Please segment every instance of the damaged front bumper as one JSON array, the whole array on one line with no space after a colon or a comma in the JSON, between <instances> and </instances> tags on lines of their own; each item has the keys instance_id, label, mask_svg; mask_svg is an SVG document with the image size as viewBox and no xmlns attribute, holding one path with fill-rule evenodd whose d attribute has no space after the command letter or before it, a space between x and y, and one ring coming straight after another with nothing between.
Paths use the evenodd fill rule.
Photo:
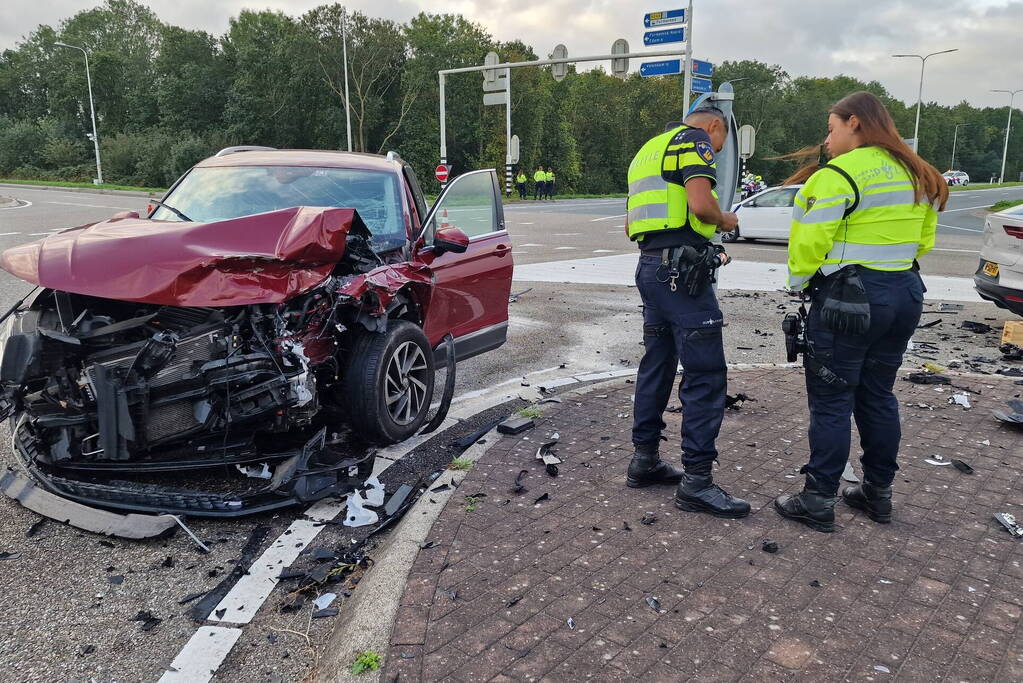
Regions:
<instances>
[{"instance_id":1,"label":"damaged front bumper","mask_svg":"<svg viewBox=\"0 0 1023 683\"><path fill-rule=\"evenodd\" d=\"M38 444L22 421L13 428L15 452L34 483L49 493L79 504L134 513L228 518L268 511L329 497L345 495L362 486L371 473L376 453L371 450L339 457L326 444L326 430L322 429L301 448L276 454L279 459L272 476L265 485L238 492L219 492L104 477L101 482L90 476L64 476L58 471L36 465ZM35 511L57 520L79 525L60 510L56 515L47 513L53 506ZM4 486L4 493L13 497Z\"/></svg>"}]
</instances>

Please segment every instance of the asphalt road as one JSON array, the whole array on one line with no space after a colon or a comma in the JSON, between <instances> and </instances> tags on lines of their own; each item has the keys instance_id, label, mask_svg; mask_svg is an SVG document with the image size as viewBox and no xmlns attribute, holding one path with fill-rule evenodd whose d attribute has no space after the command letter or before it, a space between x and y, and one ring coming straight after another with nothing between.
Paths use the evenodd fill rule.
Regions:
<instances>
[{"instance_id":1,"label":"asphalt road","mask_svg":"<svg viewBox=\"0 0 1023 683\"><path fill-rule=\"evenodd\" d=\"M273 540L300 514L297 510L236 522L198 521L193 525L200 536L214 544L211 555L199 555L183 534L161 542L101 544L99 538L50 522L29 539L25 531L39 518L8 499L0 499L0 552L20 552L20 557L2 562L9 584L19 588L5 591L5 608L0 614L0 630L14 635L0 644L0 668L10 680L75 679L152 680L162 672L196 629L177 602L183 595L215 585L237 555L254 523L268 524ZM515 284L513 292L532 287L511 304L509 342L499 350L459 365L456 409L474 395L504 386L541 385L563 375L635 368L641 356L639 298L634 287L545 283ZM624 199L516 203L505 208L518 264L634 253L621 230ZM120 210L145 208L145 197L1 187L0 193L32 203L21 208L0 209L0 249L42 237L51 231L104 219ZM306 617L285 617L276 611L283 596L278 588L222 666L217 680L235 681L298 679L312 660L301 638L276 629L306 630ZM795 304L780 292L721 292L720 299L728 325L724 330L726 354L731 363L783 362L780 318ZM924 269L964 277L974 271L983 223L981 208L1004 198L1023 198L1023 188L957 193L943 216L938 248L958 250L938 252L924 264ZM981 355L996 358L997 332L974 336L953 331L961 319L984 320L998 331L1008 315L990 304L973 303L937 316L945 321L919 335L939 348L926 357L941 363ZM784 245L757 243L732 245L729 250L736 258L783 263ZM4 310L30 288L0 271L0 307ZM149 610L166 621L149 634L130 618L140 610ZM315 545L343 544L345 531L331 527ZM313 623L311 637L322 636L329 624ZM165 567L166 557L173 557L174 568ZM112 583L110 577L124 576L122 583ZM927 302L929 308L939 310L939 302Z\"/></svg>"}]
</instances>

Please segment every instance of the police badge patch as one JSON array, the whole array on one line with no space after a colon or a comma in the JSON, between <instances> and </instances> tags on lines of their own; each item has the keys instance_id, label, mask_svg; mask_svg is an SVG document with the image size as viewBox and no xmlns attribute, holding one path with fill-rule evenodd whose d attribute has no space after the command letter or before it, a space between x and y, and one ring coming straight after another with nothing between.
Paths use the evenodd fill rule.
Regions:
<instances>
[{"instance_id":1,"label":"police badge patch","mask_svg":"<svg viewBox=\"0 0 1023 683\"><path fill-rule=\"evenodd\" d=\"M817 200L816 197L811 196L806 199L806 211L809 212L813 207Z\"/></svg>"},{"instance_id":2,"label":"police badge patch","mask_svg":"<svg viewBox=\"0 0 1023 683\"><path fill-rule=\"evenodd\" d=\"M700 141L696 143L696 150L700 157L709 164L714 162L715 158L714 152L710 144L704 141Z\"/></svg>"}]
</instances>

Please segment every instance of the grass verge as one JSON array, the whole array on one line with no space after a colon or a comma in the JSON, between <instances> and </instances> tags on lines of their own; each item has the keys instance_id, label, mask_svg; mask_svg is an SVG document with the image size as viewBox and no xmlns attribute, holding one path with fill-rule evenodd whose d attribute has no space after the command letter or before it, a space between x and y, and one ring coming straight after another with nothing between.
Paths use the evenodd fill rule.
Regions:
<instances>
[{"instance_id":1,"label":"grass verge","mask_svg":"<svg viewBox=\"0 0 1023 683\"><path fill-rule=\"evenodd\" d=\"M1023 204L1023 199L1018 200L1004 200L997 202L989 208L990 210L995 212L1000 211L1016 206Z\"/></svg>"},{"instance_id":2,"label":"grass verge","mask_svg":"<svg viewBox=\"0 0 1023 683\"><path fill-rule=\"evenodd\" d=\"M115 190L136 191L162 194L167 190L163 188L153 188L123 185L105 183L97 185L92 183L65 181L29 180L0 178L0 183L74 188L102 189Z\"/></svg>"},{"instance_id":3,"label":"grass verge","mask_svg":"<svg viewBox=\"0 0 1023 683\"><path fill-rule=\"evenodd\" d=\"M972 191L972 190L1022 186L1023 182L1006 182L1002 183L972 183L967 186L954 186L949 188L949 192Z\"/></svg>"}]
</instances>

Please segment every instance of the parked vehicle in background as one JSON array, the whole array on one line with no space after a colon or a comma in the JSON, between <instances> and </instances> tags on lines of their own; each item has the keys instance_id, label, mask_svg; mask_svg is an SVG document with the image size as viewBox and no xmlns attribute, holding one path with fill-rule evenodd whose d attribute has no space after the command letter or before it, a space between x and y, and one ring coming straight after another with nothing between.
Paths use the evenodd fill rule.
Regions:
<instances>
[{"instance_id":1,"label":"parked vehicle in background","mask_svg":"<svg viewBox=\"0 0 1023 683\"><path fill-rule=\"evenodd\" d=\"M81 503L122 510L219 516L243 514L344 493L363 483L372 469L373 450L349 448L349 443L388 444L408 439L425 427L434 397L435 367L448 368L441 411L450 404L456 362L502 346L506 339L513 258L494 170L471 171L452 180L430 210L411 167L397 156L247 147L227 149L191 168L144 217L128 211L96 224L71 228L3 252L0 267L38 288L7 321L2 339L0 417L11 417L14 449L29 477L48 491ZM273 478L242 493L191 490L177 478L171 487L122 478L233 466L261 466Z\"/></svg>"},{"instance_id":2,"label":"parked vehicle in background","mask_svg":"<svg viewBox=\"0 0 1023 683\"><path fill-rule=\"evenodd\" d=\"M949 186L966 186L970 183L970 178L968 174L962 171L957 171L951 170L942 174Z\"/></svg>"},{"instance_id":3,"label":"parked vehicle in background","mask_svg":"<svg viewBox=\"0 0 1023 683\"><path fill-rule=\"evenodd\" d=\"M974 277L976 288L981 297L1023 317L1023 204L990 215L986 219L979 265Z\"/></svg>"},{"instance_id":4,"label":"parked vehicle in background","mask_svg":"<svg viewBox=\"0 0 1023 683\"><path fill-rule=\"evenodd\" d=\"M739 224L736 230L722 234L722 242L734 242L739 239L767 239L788 241L792 218L792 212L795 195L803 185L792 185L770 188L737 203L732 209L738 215Z\"/></svg>"}]
</instances>

